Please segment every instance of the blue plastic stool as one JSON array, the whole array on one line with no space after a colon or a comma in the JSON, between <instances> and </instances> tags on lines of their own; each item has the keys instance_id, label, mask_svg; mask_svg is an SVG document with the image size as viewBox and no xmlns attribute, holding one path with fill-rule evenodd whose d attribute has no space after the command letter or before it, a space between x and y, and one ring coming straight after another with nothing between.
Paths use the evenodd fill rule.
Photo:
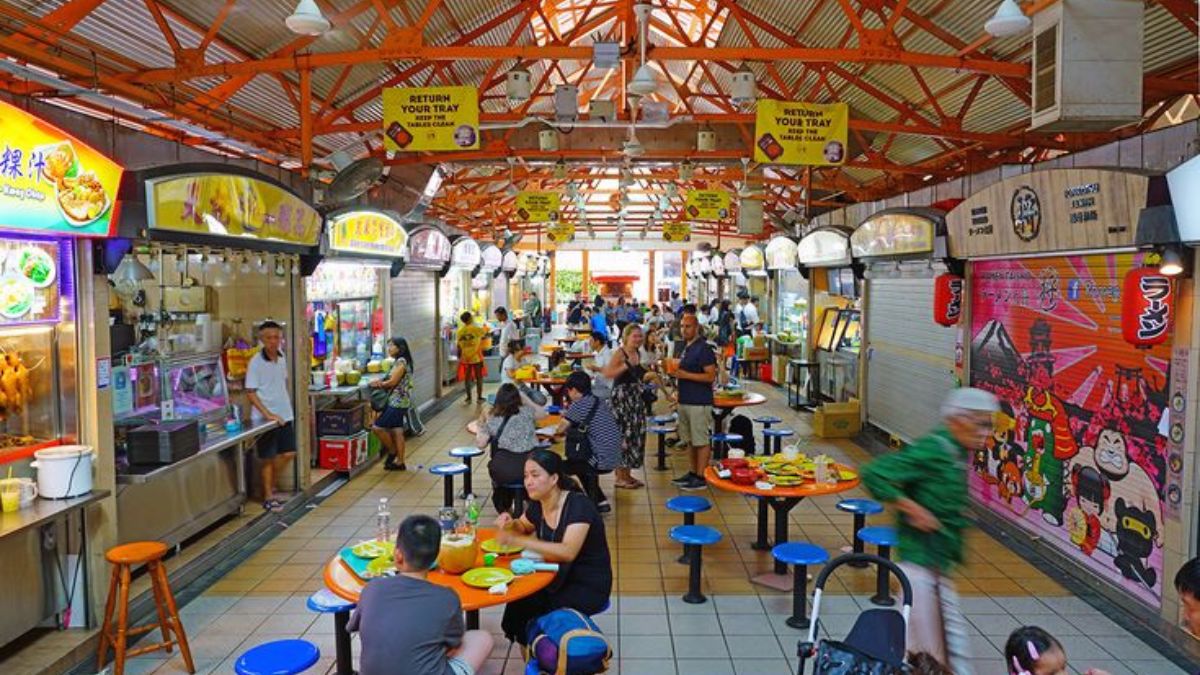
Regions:
<instances>
[{"instance_id":1,"label":"blue plastic stool","mask_svg":"<svg viewBox=\"0 0 1200 675\"><path fill-rule=\"evenodd\" d=\"M761 416L752 419L756 423L762 424L764 431L771 429L772 425L782 422L781 418L773 416ZM764 432L763 441L763 454L769 454L770 444Z\"/></svg>"},{"instance_id":2,"label":"blue plastic stool","mask_svg":"<svg viewBox=\"0 0 1200 675\"><path fill-rule=\"evenodd\" d=\"M898 542L898 536L895 528L888 526L872 526L862 528L858 533L857 538L867 544L875 545L879 556L890 560L890 551ZM885 567L879 566L877 576L877 592L870 600L873 604L886 607L894 605L894 600L890 595L888 578L889 574Z\"/></svg>"},{"instance_id":3,"label":"blue plastic stool","mask_svg":"<svg viewBox=\"0 0 1200 675\"><path fill-rule=\"evenodd\" d=\"M562 413L562 406L552 404L545 407L547 414L554 415Z\"/></svg>"},{"instance_id":4,"label":"blue plastic stool","mask_svg":"<svg viewBox=\"0 0 1200 675\"><path fill-rule=\"evenodd\" d=\"M235 663L235 672L239 675L298 675L314 665L319 660L320 652L317 646L309 641L297 639L282 639L261 644L242 654Z\"/></svg>"},{"instance_id":5,"label":"blue plastic stool","mask_svg":"<svg viewBox=\"0 0 1200 675\"><path fill-rule=\"evenodd\" d=\"M470 446L452 448L448 453L450 457L460 461L468 468L464 474L464 482L460 497L465 499L469 495L473 494L472 473L472 468L471 459L483 455L484 451L478 447Z\"/></svg>"},{"instance_id":6,"label":"blue plastic stool","mask_svg":"<svg viewBox=\"0 0 1200 675\"><path fill-rule=\"evenodd\" d=\"M519 481L501 485L500 487L513 491L513 502L511 514L514 520L519 519L523 514L524 506L527 496L526 490L523 481Z\"/></svg>"},{"instance_id":7,"label":"blue plastic stool","mask_svg":"<svg viewBox=\"0 0 1200 675\"><path fill-rule=\"evenodd\" d=\"M793 436L795 432L789 429L766 429L763 431L764 443L764 450L769 454L776 454L780 452L783 438ZM771 449L765 448L769 438L772 439L773 443Z\"/></svg>"},{"instance_id":8,"label":"blue plastic stool","mask_svg":"<svg viewBox=\"0 0 1200 675\"><path fill-rule=\"evenodd\" d=\"M711 503L706 497L685 495L673 497L667 500L666 505L667 509L674 512L683 513L683 525L688 526L695 524L695 513L709 511L712 507ZM690 560L688 551L685 546L684 552L676 561L682 564L688 564Z\"/></svg>"},{"instance_id":9,"label":"blue plastic stool","mask_svg":"<svg viewBox=\"0 0 1200 675\"><path fill-rule=\"evenodd\" d=\"M858 537L859 531L864 528L867 516L876 515L883 512L883 508L881 504L873 500L864 498L847 498L838 502L837 509L841 511L853 514L852 551L857 554L864 552L863 542ZM868 563L851 563L852 567L864 568Z\"/></svg>"},{"instance_id":10,"label":"blue plastic stool","mask_svg":"<svg viewBox=\"0 0 1200 675\"><path fill-rule=\"evenodd\" d=\"M809 628L810 622L806 609L807 595L807 566L821 564L829 562L829 555L823 548L806 542L788 542L774 546L771 553L776 561L793 566L794 577L793 586L793 614L785 620L787 625L796 629L804 630Z\"/></svg>"},{"instance_id":11,"label":"blue plastic stool","mask_svg":"<svg viewBox=\"0 0 1200 675\"><path fill-rule=\"evenodd\" d=\"M672 540L685 546L685 554L689 559L689 584L687 593L682 598L684 602L691 604L700 604L706 602L706 597L700 592L701 581L702 547L719 542L722 538L720 532L714 528L701 525L683 525L672 527L668 534Z\"/></svg>"},{"instance_id":12,"label":"blue plastic stool","mask_svg":"<svg viewBox=\"0 0 1200 675\"><path fill-rule=\"evenodd\" d=\"M327 589L321 589L312 594L305 603L310 611L323 614L333 614L335 627L336 675L353 675L353 666L350 636L347 627L351 611L357 606L336 595Z\"/></svg>"},{"instance_id":13,"label":"blue plastic stool","mask_svg":"<svg viewBox=\"0 0 1200 675\"><path fill-rule=\"evenodd\" d=\"M657 464L655 468L658 471L664 471L668 470L666 463L666 435L676 431L676 427L670 426L649 426L647 432L657 435L658 439L657 452Z\"/></svg>"},{"instance_id":14,"label":"blue plastic stool","mask_svg":"<svg viewBox=\"0 0 1200 675\"><path fill-rule=\"evenodd\" d=\"M469 471L469 467L463 463L441 463L430 466L429 470L431 474L442 476L444 480L444 507L452 507L454 502L453 476L463 474Z\"/></svg>"},{"instance_id":15,"label":"blue plastic stool","mask_svg":"<svg viewBox=\"0 0 1200 675\"><path fill-rule=\"evenodd\" d=\"M672 414L654 416L650 417L650 422L656 425L666 425L677 421L678 417L677 413L670 413Z\"/></svg>"},{"instance_id":16,"label":"blue plastic stool","mask_svg":"<svg viewBox=\"0 0 1200 675\"><path fill-rule=\"evenodd\" d=\"M718 433L711 436L713 456L717 461L723 459L727 456L728 444L740 442L744 440L742 435L734 433Z\"/></svg>"}]
</instances>

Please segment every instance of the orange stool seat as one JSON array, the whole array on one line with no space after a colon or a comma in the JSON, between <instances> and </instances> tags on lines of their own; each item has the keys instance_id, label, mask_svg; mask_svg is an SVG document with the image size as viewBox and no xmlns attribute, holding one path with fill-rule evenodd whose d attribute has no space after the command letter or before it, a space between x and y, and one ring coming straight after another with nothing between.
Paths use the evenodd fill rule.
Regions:
<instances>
[{"instance_id":1,"label":"orange stool seat","mask_svg":"<svg viewBox=\"0 0 1200 675\"><path fill-rule=\"evenodd\" d=\"M168 546L161 542L145 541L147 542L133 542L113 547L106 552L106 558L109 563L116 565L129 565L134 566L144 564L162 559L169 550Z\"/></svg>"},{"instance_id":2,"label":"orange stool seat","mask_svg":"<svg viewBox=\"0 0 1200 675\"><path fill-rule=\"evenodd\" d=\"M187 671L193 674L195 670L188 643L161 559L170 551L166 544L159 542L133 542L114 547L106 552L106 558L113 566L100 635L97 668L103 671L110 646L114 653L113 675L123 675L126 658L153 651L163 650L170 654L178 644ZM132 627L128 626L128 610L132 571L133 567L146 564L158 619L158 623ZM161 630L162 641L131 649L127 648L132 638L157 629Z\"/></svg>"}]
</instances>

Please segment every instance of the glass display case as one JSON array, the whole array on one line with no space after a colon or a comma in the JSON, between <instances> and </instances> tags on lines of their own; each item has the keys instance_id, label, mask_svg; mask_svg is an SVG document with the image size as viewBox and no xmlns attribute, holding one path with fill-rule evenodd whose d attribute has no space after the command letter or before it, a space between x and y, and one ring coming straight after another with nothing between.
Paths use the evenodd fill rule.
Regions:
<instances>
[{"instance_id":1,"label":"glass display case","mask_svg":"<svg viewBox=\"0 0 1200 675\"><path fill-rule=\"evenodd\" d=\"M316 369L332 370L332 362L339 358L356 359L361 369L372 357L380 357L385 339L382 294L381 270L370 266L345 262L326 261L321 264L313 276L306 280L309 300L306 310L312 344L311 355Z\"/></svg>"},{"instance_id":2,"label":"glass display case","mask_svg":"<svg viewBox=\"0 0 1200 675\"><path fill-rule=\"evenodd\" d=\"M849 308L841 309L833 307L826 309L822 317L821 327L817 342L818 360L820 364L821 394L831 400L842 401L857 396L858 358L861 347L861 312L857 309Z\"/></svg>"},{"instance_id":3,"label":"glass display case","mask_svg":"<svg viewBox=\"0 0 1200 675\"><path fill-rule=\"evenodd\" d=\"M802 345L806 343L808 330L808 286L798 271L788 270L779 273L777 287L775 311L771 321L774 334L781 343L797 343Z\"/></svg>"},{"instance_id":4,"label":"glass display case","mask_svg":"<svg viewBox=\"0 0 1200 675\"><path fill-rule=\"evenodd\" d=\"M55 358L55 326L0 327L0 454L15 450L24 450L56 443L60 436L61 425L57 373Z\"/></svg>"},{"instance_id":5,"label":"glass display case","mask_svg":"<svg viewBox=\"0 0 1200 675\"><path fill-rule=\"evenodd\" d=\"M195 419L203 426L221 427L230 414L230 401L220 352L211 352L191 355L129 361L114 372L113 410L115 423L127 425L166 419Z\"/></svg>"}]
</instances>

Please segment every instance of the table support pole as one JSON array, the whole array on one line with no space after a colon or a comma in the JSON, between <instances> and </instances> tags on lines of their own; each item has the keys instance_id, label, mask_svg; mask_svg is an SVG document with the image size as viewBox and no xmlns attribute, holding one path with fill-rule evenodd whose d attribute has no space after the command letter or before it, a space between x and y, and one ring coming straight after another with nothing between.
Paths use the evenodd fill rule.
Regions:
<instances>
[{"instance_id":1,"label":"table support pole","mask_svg":"<svg viewBox=\"0 0 1200 675\"><path fill-rule=\"evenodd\" d=\"M775 535L775 546L788 542L789 518L790 511L802 500L799 498L772 498L770 504L775 513L776 518ZM788 570L785 563L776 560L774 564L774 573L781 575L786 575Z\"/></svg>"},{"instance_id":2,"label":"table support pole","mask_svg":"<svg viewBox=\"0 0 1200 675\"><path fill-rule=\"evenodd\" d=\"M448 508L454 506L453 474L447 474L443 476L444 482L444 506Z\"/></svg>"},{"instance_id":3,"label":"table support pole","mask_svg":"<svg viewBox=\"0 0 1200 675\"><path fill-rule=\"evenodd\" d=\"M757 497L757 539L751 546L752 550L763 551L768 551L772 548L768 539L769 515L768 498L764 497Z\"/></svg>"},{"instance_id":4,"label":"table support pole","mask_svg":"<svg viewBox=\"0 0 1200 675\"><path fill-rule=\"evenodd\" d=\"M354 675L352 656L351 638L347 628L350 617L349 610L334 613L335 633L336 675Z\"/></svg>"},{"instance_id":5,"label":"table support pole","mask_svg":"<svg viewBox=\"0 0 1200 675\"><path fill-rule=\"evenodd\" d=\"M470 610L466 612L466 630L476 630L480 628L480 616L478 610Z\"/></svg>"}]
</instances>

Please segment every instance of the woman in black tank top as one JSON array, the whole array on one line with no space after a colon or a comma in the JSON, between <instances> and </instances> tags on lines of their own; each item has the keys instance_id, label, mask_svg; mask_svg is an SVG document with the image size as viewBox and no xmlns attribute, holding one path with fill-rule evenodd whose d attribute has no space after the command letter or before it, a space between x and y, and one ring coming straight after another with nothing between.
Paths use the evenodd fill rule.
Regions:
<instances>
[{"instance_id":1,"label":"woman in black tank top","mask_svg":"<svg viewBox=\"0 0 1200 675\"><path fill-rule=\"evenodd\" d=\"M604 375L613 381L611 403L622 437L621 465L615 470L616 488L634 489L642 487L643 483L633 478L631 471L642 467L645 451L646 411L642 394L644 381L647 372L641 361L639 350L644 340L644 332L639 324L630 324L625 328L620 346L613 354Z\"/></svg>"}]
</instances>

